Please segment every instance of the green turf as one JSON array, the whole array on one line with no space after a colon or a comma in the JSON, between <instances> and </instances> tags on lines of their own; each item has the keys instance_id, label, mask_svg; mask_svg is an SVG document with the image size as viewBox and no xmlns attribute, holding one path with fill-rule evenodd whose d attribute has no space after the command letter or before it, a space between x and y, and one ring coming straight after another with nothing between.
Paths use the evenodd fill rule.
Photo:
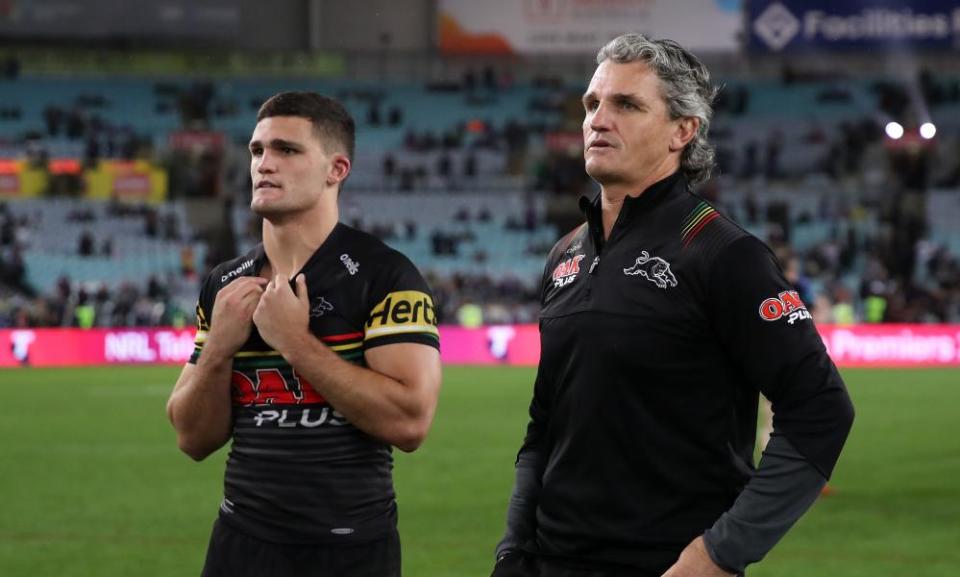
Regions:
<instances>
[{"instance_id":1,"label":"green turf","mask_svg":"<svg viewBox=\"0 0 960 577\"><path fill-rule=\"evenodd\" d=\"M224 451L197 465L178 452L164 413L164 402L179 369L162 367L0 371L0 496L0 576L99 577L197 575L220 497ZM822 499L765 561L750 570L751 577L832 576L954 576L960 573L960 446L956 423L960 396L960 370L878 371L844 371L858 410L856 426L832 482L835 493ZM533 371L529 369L451 367L446 369L443 395L430 438L416 454L397 454L396 481L400 504L405 573L409 577L489 575L492 549L499 537L512 477L512 462L524 429Z\"/></svg>"}]
</instances>

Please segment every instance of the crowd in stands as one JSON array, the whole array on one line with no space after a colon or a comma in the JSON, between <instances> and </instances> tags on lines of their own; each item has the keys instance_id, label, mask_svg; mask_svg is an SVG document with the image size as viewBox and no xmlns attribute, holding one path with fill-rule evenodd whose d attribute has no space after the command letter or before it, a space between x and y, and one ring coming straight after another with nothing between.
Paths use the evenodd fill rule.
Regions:
<instances>
[{"instance_id":1,"label":"crowd in stands","mask_svg":"<svg viewBox=\"0 0 960 577\"><path fill-rule=\"evenodd\" d=\"M157 271L138 283L133 278L112 282L110 278L78 281L65 272L58 277L53 286L38 286L29 280L25 255L40 241L51 247L69 245L69 239L45 239L41 237L62 234L60 228L67 223L81 227L71 251L76 262L97 258L111 259L130 242L130 235L121 235L119 242L109 232L111 225L123 219L142 223L134 238L180 243L187 240L181 230L180 221L173 212L161 212L155 207L143 204L107 203L102 212L93 210L94 204L77 203L76 207L66 212L63 222L45 223L50 214L39 211L33 214L15 213L8 202L0 202L0 327L66 327L183 326L193 322L193 309L198 277L190 246L182 247L180 265L173 270Z\"/></svg>"},{"instance_id":2,"label":"crowd in stands","mask_svg":"<svg viewBox=\"0 0 960 577\"><path fill-rule=\"evenodd\" d=\"M747 227L763 222L768 232L766 240L780 260L789 281L796 286L818 323L832 324L875 323L944 323L960 321L960 259L943 245L924 239L912 243L904 239L910 232L910 225L901 225L905 230L894 231L891 223L884 234L866 235L855 225L869 209L860 205L838 208L824 201L817 214L804 214L794 222L782 220L783 203L770 203L761 219L754 199L750 198L741 213L747 215L742 222ZM799 251L788 241L790 228L810 224L814 219L828 224L827 238Z\"/></svg>"},{"instance_id":3,"label":"crowd in stands","mask_svg":"<svg viewBox=\"0 0 960 577\"><path fill-rule=\"evenodd\" d=\"M952 190L960 204L960 142L956 125L945 125L935 141L899 147L885 137L881 118L910 116L911 101L901 83L885 81L844 83L843 79L812 77L786 69L778 87L746 79L729 83L718 98L712 138L717 148L717 175L699 191L722 211L769 243L819 322L960 322L960 261L957 247L932 225L926 203L932 188ZM458 190L493 188L498 177L515 177L516 194L537 194L549 199L592 193L593 185L583 170L581 151L575 145L582 114L578 88L555 78L540 78L525 86L489 67L468 71L460 81L423 86L423 98L453 98L472 113L427 127L413 122L413 109L386 97L390 87L345 89L337 96L364 107L358 117L361 135L391 131L401 135L394 144L359 151L377 162L357 165L351 184L373 183L378 190L405 193L439 189L448 191L455 206ZM137 282L96 286L62 277L54 288L30 286L24 252L37 228L28 216L16 215L0 206L0 326L104 326L191 323L192 314L181 295L193 293L209 262L198 263L174 280L162 274ZM483 265L496 258L477 245L484 223L501 223L501 229L531 233L515 253L543 258L551 245L535 234L547 223L530 215L481 212L453 219L454 227L434 226L429 213L417 220L345 216L345 220L399 246L428 238L429 256L460 265L424 270L435 292L441 322L458 323L465 307L481 311L485 323L536 322L539 273L490 274ZM85 94L70 107L51 104L43 112L44 131L21 141L41 164L47 138L84 141L84 160L154 154L146 137L124 118L108 118L109 105L102 94ZM182 127L214 127L216 117L243 117L259 103L230 96L228 85L196 81L188 86L155 84L156 107L179 110ZM145 237L187 242L191 232L179 230L180 221L154 209L117 205L112 209L142 211ZM960 82L924 71L916 79L930 107L958 107ZM783 111L783 121L767 109L780 91L813 86L809 112ZM110 256L117 252L118 239L84 232L77 240L77 257ZM521 93L528 116L498 111L512 96ZM248 197L246 176L229 183L241 206ZM256 227L231 232L247 244L257 237ZM171 196L190 195L171 176ZM767 189L796 190L785 197L769 194ZM79 223L90 216L81 210L72 216ZM814 203L798 201L811 195L817 195ZM364 170L376 178L362 179Z\"/></svg>"},{"instance_id":4,"label":"crowd in stands","mask_svg":"<svg viewBox=\"0 0 960 577\"><path fill-rule=\"evenodd\" d=\"M165 326L183 327L193 324L193 309L185 310L182 304L174 299L167 284L158 277L152 275L143 288L132 282L123 283L114 289L102 283L94 283L89 287L71 281L67 276L60 278L54 291L31 296L25 292L16 292L5 298L0 298L0 328L51 327L75 327L82 328L105 327L138 327Z\"/></svg>"}]
</instances>

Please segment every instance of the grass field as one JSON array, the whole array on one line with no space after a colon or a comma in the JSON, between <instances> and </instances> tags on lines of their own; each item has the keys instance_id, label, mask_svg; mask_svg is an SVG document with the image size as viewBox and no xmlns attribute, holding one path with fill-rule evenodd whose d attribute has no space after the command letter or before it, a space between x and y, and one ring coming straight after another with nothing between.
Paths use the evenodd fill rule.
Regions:
<instances>
[{"instance_id":1,"label":"grass field","mask_svg":"<svg viewBox=\"0 0 960 577\"><path fill-rule=\"evenodd\" d=\"M178 369L166 367L0 371L0 496L0 577L197 576L219 500L225 450L197 465L178 452L163 407ZM855 427L831 484L836 492L822 499L765 561L750 570L751 577L846 576L960 576L960 370L871 371L850 370L843 372L859 412ZM523 432L533 373L532 369L448 367L436 421L428 442L414 455L397 454L396 475L404 550L404 574L408 577L489 576L493 546L499 538L512 477L512 462Z\"/></svg>"}]
</instances>

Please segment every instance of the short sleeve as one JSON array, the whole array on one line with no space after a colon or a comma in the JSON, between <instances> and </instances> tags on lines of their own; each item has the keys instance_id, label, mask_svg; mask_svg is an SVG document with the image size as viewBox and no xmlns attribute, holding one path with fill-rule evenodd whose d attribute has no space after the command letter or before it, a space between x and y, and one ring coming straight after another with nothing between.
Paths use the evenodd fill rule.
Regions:
<instances>
[{"instance_id":1,"label":"short sleeve","mask_svg":"<svg viewBox=\"0 0 960 577\"><path fill-rule=\"evenodd\" d=\"M188 361L192 365L197 363L207 337L210 327L209 321L213 306L213 292L210 288L210 284L211 275L204 280L196 306L196 327L195 344L194 349Z\"/></svg>"},{"instance_id":2,"label":"short sleeve","mask_svg":"<svg viewBox=\"0 0 960 577\"><path fill-rule=\"evenodd\" d=\"M389 344L405 342L425 344L439 349L439 332L437 326L437 317L433 297L429 286L411 262L401 254L392 252L388 262L375 278L370 293L372 297L364 326L364 349Z\"/></svg>"}]
</instances>

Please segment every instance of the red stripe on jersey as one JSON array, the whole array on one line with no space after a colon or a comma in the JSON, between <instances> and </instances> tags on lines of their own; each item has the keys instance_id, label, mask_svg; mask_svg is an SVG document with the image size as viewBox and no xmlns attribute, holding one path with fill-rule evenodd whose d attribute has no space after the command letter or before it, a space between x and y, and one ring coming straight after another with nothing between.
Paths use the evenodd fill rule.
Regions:
<instances>
[{"instance_id":1,"label":"red stripe on jersey","mask_svg":"<svg viewBox=\"0 0 960 577\"><path fill-rule=\"evenodd\" d=\"M708 216L692 230L690 232L685 242L684 243L684 247L687 247L692 241L703 229L708 223L720 216L719 212L714 212Z\"/></svg>"},{"instance_id":2,"label":"red stripe on jersey","mask_svg":"<svg viewBox=\"0 0 960 577\"><path fill-rule=\"evenodd\" d=\"M337 342L354 339L359 339L363 337L363 332L357 332L355 333L350 333L337 335L323 336L319 339L324 342Z\"/></svg>"}]
</instances>

